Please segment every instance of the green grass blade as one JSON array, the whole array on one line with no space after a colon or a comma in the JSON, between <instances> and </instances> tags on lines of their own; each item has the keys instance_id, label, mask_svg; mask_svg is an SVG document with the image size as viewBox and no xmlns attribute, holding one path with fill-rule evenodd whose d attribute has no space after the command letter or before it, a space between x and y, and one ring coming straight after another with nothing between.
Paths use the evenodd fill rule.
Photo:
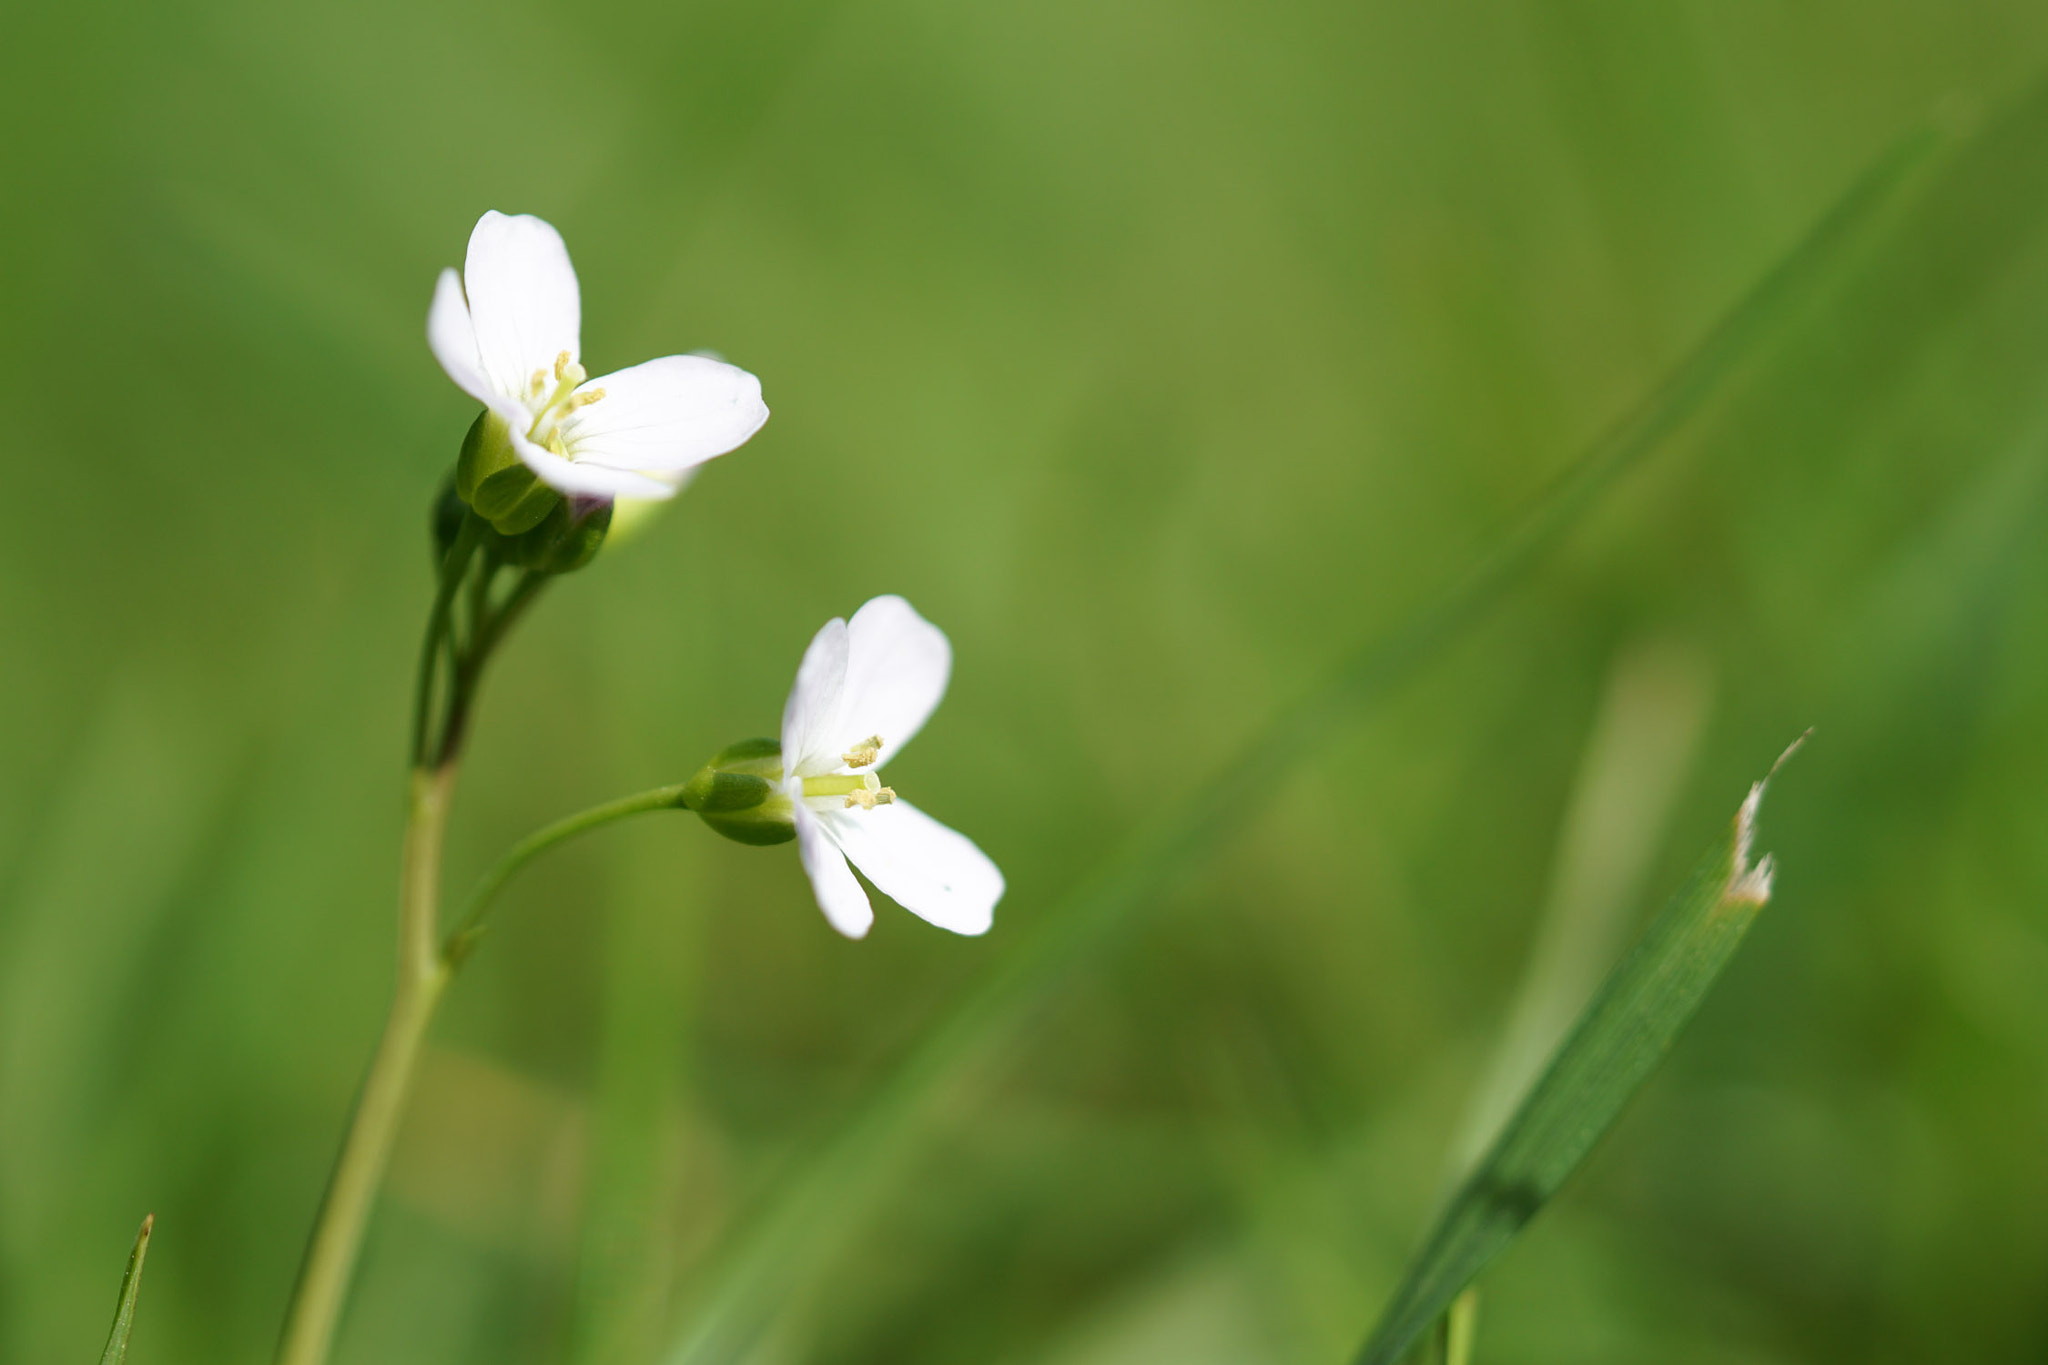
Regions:
<instances>
[{"instance_id":1,"label":"green grass blade","mask_svg":"<svg viewBox=\"0 0 2048 1365\"><path fill-rule=\"evenodd\" d=\"M1668 817L1692 765L1706 721L1713 684L1705 659L1668 640L1636 644L1617 654L1568 800L1551 862L1552 874L1529 945L1526 967L1507 1009L1496 1054L1483 1070L1445 1164L1445 1197L1490 1145L1518 1102L1586 1008L1638 928L1641 908L1650 895L1651 859L1665 843Z\"/></svg>"},{"instance_id":2,"label":"green grass blade","mask_svg":"<svg viewBox=\"0 0 2048 1365\"><path fill-rule=\"evenodd\" d=\"M124 1275L110 1334L102 1354L101 1365L121 1365L125 1360L140 1286L142 1270L153 1228L154 1214L144 1218L132 1249Z\"/></svg>"},{"instance_id":3,"label":"green grass blade","mask_svg":"<svg viewBox=\"0 0 2048 1365\"><path fill-rule=\"evenodd\" d=\"M1723 839L1707 854L1690 880L1650 925L1594 998L1488 1150L1448 1203L1358 1358L1358 1365L1393 1365L1442 1318L1479 1272L1500 1253L1574 1172L1656 1068L1728 963L1771 892L1771 859L1751 860L1755 819L1767 779L1754 785Z\"/></svg>"},{"instance_id":4,"label":"green grass blade","mask_svg":"<svg viewBox=\"0 0 2048 1365\"><path fill-rule=\"evenodd\" d=\"M823 1264L885 1183L900 1140L935 1097L995 1060L1078 962L1137 919L1137 913L1219 840L1241 813L1241 792L1266 786L1330 727L1405 683L1504 596L1622 476L1641 464L1724 388L1826 290L1905 198L1904 190L1952 139L1930 126L1905 136L1876 160L1802 239L1765 274L1660 386L1562 475L1470 570L1402 624L1359 648L1320 686L1283 711L1179 806L1151 822L1121 852L1048 911L1033 938L1011 953L920 1043L808 1168L780 1186L709 1273L704 1291L685 1312L666 1365L724 1365L743 1355L809 1272Z\"/></svg>"}]
</instances>

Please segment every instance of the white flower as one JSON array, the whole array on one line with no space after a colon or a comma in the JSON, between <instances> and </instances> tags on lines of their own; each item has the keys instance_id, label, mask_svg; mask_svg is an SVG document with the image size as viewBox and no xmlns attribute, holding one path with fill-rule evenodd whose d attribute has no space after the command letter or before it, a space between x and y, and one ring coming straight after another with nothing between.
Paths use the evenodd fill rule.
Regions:
<instances>
[{"instance_id":1,"label":"white flower","mask_svg":"<svg viewBox=\"0 0 2048 1365\"><path fill-rule=\"evenodd\" d=\"M470 236L463 275L444 269L437 284L426 327L431 349L451 379L505 423L514 451L536 476L564 494L591 499L672 497L688 469L743 444L769 417L756 377L733 366L701 356L668 356L588 381L580 356L580 296L576 277L559 232L540 218L485 212Z\"/></svg>"},{"instance_id":2,"label":"white flower","mask_svg":"<svg viewBox=\"0 0 2048 1365\"><path fill-rule=\"evenodd\" d=\"M791 803L801 857L823 912L834 927L850 938L864 937L874 919L868 898L848 866L849 860L887 895L932 924L964 935L986 933L1005 884L1000 870L971 840L935 820L882 786L876 770L914 738L945 692L952 664L948 638L898 596L875 597L846 621L836 617L819 631L806 651L785 708L782 725L782 792Z\"/></svg>"}]
</instances>

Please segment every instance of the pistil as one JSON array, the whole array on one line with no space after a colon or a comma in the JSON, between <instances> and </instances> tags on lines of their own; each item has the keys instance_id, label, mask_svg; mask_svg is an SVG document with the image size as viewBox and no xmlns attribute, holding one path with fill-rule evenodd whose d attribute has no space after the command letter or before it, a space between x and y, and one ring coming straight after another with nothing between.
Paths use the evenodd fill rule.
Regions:
<instances>
[{"instance_id":1,"label":"pistil","mask_svg":"<svg viewBox=\"0 0 2048 1365\"><path fill-rule=\"evenodd\" d=\"M547 371L536 369L528 387L536 405L534 419L526 438L566 456L555 428L563 417L578 408L592 405L606 397L602 388L579 394L574 391L588 378L585 370L566 350L559 353L554 364L555 386L543 401L538 397L546 389Z\"/></svg>"},{"instance_id":2,"label":"pistil","mask_svg":"<svg viewBox=\"0 0 2048 1365\"><path fill-rule=\"evenodd\" d=\"M890 804L897 798L892 788L882 786L878 777L872 772L855 774L829 774L802 778L802 794L805 799L844 797L844 809L873 809L878 805Z\"/></svg>"}]
</instances>

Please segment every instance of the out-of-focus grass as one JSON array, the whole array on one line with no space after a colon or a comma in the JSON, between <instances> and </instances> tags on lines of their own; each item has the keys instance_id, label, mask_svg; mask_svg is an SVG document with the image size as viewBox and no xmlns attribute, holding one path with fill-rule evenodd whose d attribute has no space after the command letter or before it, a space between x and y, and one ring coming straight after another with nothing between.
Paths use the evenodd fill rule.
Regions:
<instances>
[{"instance_id":1,"label":"out-of-focus grass","mask_svg":"<svg viewBox=\"0 0 2048 1365\"><path fill-rule=\"evenodd\" d=\"M671 1365L734 1358L784 1317L791 1287L841 1251L850 1226L869 1216L877 1193L919 1160L912 1149L935 1104L966 1103L961 1083L987 1079L1008 1061L1017 1041L1086 958L1117 951L1110 939L1159 906L1241 820L1246 793L1279 788L1315 741L1367 713L1436 659L1519 584L1581 518L1760 358L1876 228L1944 144L1942 138L1918 131L1885 155L1638 406L1497 537L1486 556L1398 625L1350 653L1324 682L1279 712L1183 800L1167 802L1094 874L1050 909L1025 943L951 1007L863 1099L838 1136L747 1219L745 1233L707 1269L701 1290L685 1308ZM1520 1004L1508 1014L1509 1046L1547 1053L1557 1039L1519 1019Z\"/></svg>"},{"instance_id":2,"label":"out-of-focus grass","mask_svg":"<svg viewBox=\"0 0 2048 1365\"><path fill-rule=\"evenodd\" d=\"M680 820L612 831L534 871L456 992L375 1228L341 1360L647 1359L690 1276L960 991L1112 847L1362 639L1452 576L1901 130L1964 94L1996 108L2048 65L2048 18L2020 4L1853 6L959 6L159 8L96 2L15 16L2 68L0 359L16 382L0 585L0 1357L84 1356L104 1323L109 1248L159 1212L137 1362L259 1357L266 1349L385 993L407 675L425 595L424 505L468 418L419 339L428 285L485 206L543 212L564 228L584 279L592 365L707 345L762 374L776 418L650 532L548 600L493 679L451 852L459 876L544 818L684 774L717 744L770 729L808 633L877 590L903 591L956 640L956 688L896 780L995 853L1013 886L990 939L954 941L893 912L856 948L823 928L791 857L719 844ZM1755 768L1809 722L1819 733L1772 806L1780 898L1674 1060L1587 1173L1489 1278L1479 1356L1633 1360L2026 1358L2044 1347L2048 989L2043 760L2048 757L2048 233L2038 110L1995 128L1819 315L1388 711L1322 739L1140 935L1075 978L1018 1072L927 1139L928 1162L856 1248L790 1304L784 1351L814 1361L1341 1359L1399 1270L1520 972L1609 668L1644 636L1678 639L1719 683L1716 707L1645 884L1668 888Z\"/></svg>"}]
</instances>

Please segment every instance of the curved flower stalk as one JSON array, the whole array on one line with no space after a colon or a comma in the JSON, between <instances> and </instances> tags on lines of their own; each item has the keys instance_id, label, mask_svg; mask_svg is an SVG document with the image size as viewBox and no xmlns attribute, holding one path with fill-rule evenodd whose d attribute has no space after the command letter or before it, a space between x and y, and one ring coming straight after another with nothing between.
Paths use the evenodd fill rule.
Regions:
<instances>
[{"instance_id":1,"label":"curved flower stalk","mask_svg":"<svg viewBox=\"0 0 2048 1365\"><path fill-rule=\"evenodd\" d=\"M487 409L466 449L458 486L466 500L505 534L517 534L554 507L550 492L578 499L663 499L674 495L691 469L746 442L769 418L757 378L742 369L702 355L669 355L591 380L580 361L580 291L560 233L538 217L490 212L479 220L470 236L463 273L444 269L437 283L426 326L429 344L449 378Z\"/></svg>"},{"instance_id":2,"label":"curved flower stalk","mask_svg":"<svg viewBox=\"0 0 2048 1365\"><path fill-rule=\"evenodd\" d=\"M1001 871L971 840L927 815L880 782L879 769L915 737L942 698L951 674L951 647L945 635L897 595L871 599L848 620L835 617L817 633L804 655L784 710L781 740L750 740L723 750L683 788L680 801L718 831L744 843L771 844L795 840L821 909L832 926L850 938L863 938L873 922L872 908L849 863L899 904L939 927L970 936L986 932L1005 886Z\"/></svg>"}]
</instances>

